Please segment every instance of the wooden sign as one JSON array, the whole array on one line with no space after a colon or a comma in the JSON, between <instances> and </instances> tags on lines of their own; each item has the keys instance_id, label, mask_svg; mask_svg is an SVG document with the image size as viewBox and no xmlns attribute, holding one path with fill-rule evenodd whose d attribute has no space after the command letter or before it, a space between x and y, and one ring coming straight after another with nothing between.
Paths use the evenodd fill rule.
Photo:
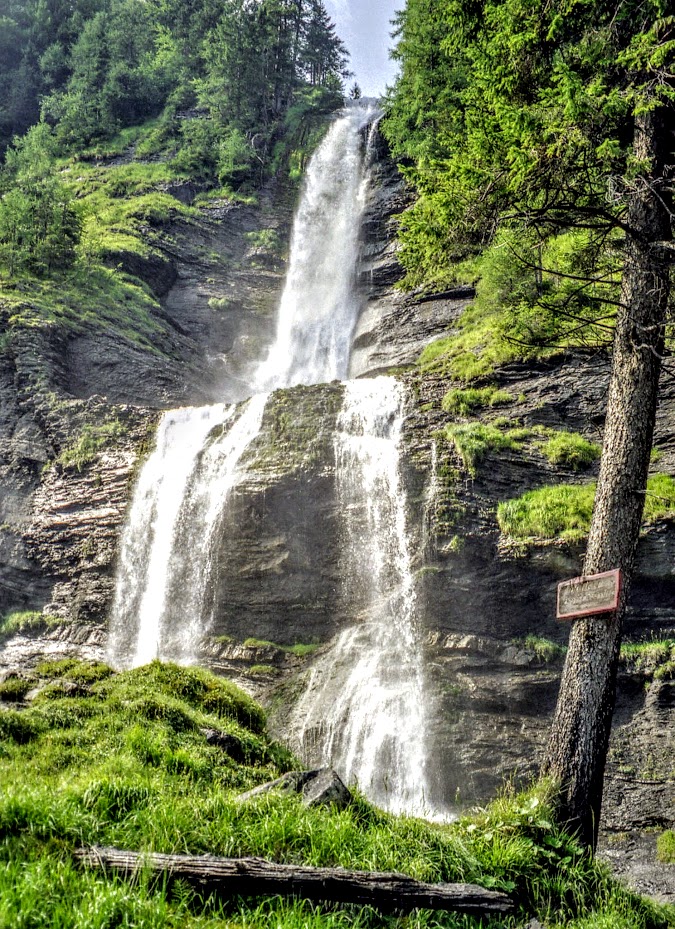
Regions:
<instances>
[{"instance_id":1,"label":"wooden sign","mask_svg":"<svg viewBox=\"0 0 675 929\"><path fill-rule=\"evenodd\" d=\"M615 611L618 606L621 587L621 573L619 569L595 575L576 578L559 584L557 595L557 619L564 620Z\"/></svg>"}]
</instances>

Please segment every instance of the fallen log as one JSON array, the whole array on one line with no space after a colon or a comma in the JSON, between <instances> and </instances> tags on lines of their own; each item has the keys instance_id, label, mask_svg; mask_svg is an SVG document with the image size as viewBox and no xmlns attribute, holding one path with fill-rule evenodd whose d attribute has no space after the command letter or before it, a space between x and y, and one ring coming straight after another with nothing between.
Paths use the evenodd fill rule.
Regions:
<instances>
[{"instance_id":1,"label":"fallen log","mask_svg":"<svg viewBox=\"0 0 675 929\"><path fill-rule=\"evenodd\" d=\"M76 851L77 857L88 866L99 867L129 877L148 871L166 876L169 881L181 879L202 893L223 897L276 895L301 897L310 901L370 905L384 912L408 912L417 908L452 911L475 916L509 913L514 905L505 894L488 890L472 884L423 883L398 873L363 872L272 863L258 858L233 859L210 856L169 855L154 853L141 854L112 848L92 847Z\"/></svg>"}]
</instances>

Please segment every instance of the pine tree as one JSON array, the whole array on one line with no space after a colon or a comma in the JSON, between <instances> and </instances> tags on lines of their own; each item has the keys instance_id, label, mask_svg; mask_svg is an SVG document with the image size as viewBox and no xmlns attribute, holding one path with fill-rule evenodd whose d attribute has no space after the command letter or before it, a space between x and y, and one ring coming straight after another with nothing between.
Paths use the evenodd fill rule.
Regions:
<instances>
[{"instance_id":1,"label":"pine tree","mask_svg":"<svg viewBox=\"0 0 675 929\"><path fill-rule=\"evenodd\" d=\"M602 460L584 574L621 568L625 581L619 610L609 618L586 618L574 624L544 771L559 784L559 817L591 847L595 844L601 805L603 776L613 710L623 615L633 569L644 500L670 296L675 106L675 21L665 0L601 0L593 3L534 0L448 0L411 0L398 20L402 73L393 94L388 130L398 154L414 158L413 176L424 195L408 227L408 258L427 268L491 245L504 231L542 246L562 233L576 233L595 261L586 280L579 279L578 291L597 287L599 268L609 245L622 251L621 291L602 297L617 304L612 370ZM434 83L441 80L441 108Z\"/></svg>"}]
</instances>

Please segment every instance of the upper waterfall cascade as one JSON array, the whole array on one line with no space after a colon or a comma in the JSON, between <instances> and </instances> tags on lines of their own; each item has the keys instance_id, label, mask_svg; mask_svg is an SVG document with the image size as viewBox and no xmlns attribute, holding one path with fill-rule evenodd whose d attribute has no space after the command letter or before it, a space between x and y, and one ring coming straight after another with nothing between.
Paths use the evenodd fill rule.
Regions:
<instances>
[{"instance_id":1,"label":"upper waterfall cascade","mask_svg":"<svg viewBox=\"0 0 675 929\"><path fill-rule=\"evenodd\" d=\"M123 535L108 650L111 663L122 667L140 665L156 657L192 663L212 615L214 580L228 566L216 563L217 540L227 502L246 468L247 453L260 431L270 390L347 378L351 339L360 307L354 285L361 224L368 193L368 144L362 143L377 114L373 109L353 107L336 120L310 162L294 226L287 280L278 310L276 336L251 379L253 397L239 406L216 405L167 411L158 427L156 447L141 471ZM340 633L328 667L319 664L295 714L306 714L299 727L308 732L313 720L324 714L322 760L333 762L348 780L356 780L372 798L392 809L422 811L425 798L425 761L422 663L415 617L415 597L405 525L405 504L398 473L404 394L393 377L347 384L335 440L337 491L345 522L344 575L371 589L364 603L363 622ZM328 708L330 681L341 680L339 699Z\"/></svg>"}]
</instances>

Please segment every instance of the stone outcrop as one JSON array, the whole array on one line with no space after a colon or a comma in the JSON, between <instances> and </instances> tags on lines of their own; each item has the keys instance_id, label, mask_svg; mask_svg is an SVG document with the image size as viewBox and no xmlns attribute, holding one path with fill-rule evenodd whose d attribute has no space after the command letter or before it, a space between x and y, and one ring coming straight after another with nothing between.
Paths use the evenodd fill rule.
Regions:
<instances>
[{"instance_id":1,"label":"stone outcrop","mask_svg":"<svg viewBox=\"0 0 675 929\"><path fill-rule=\"evenodd\" d=\"M301 796L303 805L310 808L323 806L334 807L338 809L345 809L352 801L352 795L339 776L334 770L328 768L308 771L296 771L290 772L275 780L257 787L239 796L238 801L243 802L261 797L272 791L289 794L295 793Z\"/></svg>"}]
</instances>

